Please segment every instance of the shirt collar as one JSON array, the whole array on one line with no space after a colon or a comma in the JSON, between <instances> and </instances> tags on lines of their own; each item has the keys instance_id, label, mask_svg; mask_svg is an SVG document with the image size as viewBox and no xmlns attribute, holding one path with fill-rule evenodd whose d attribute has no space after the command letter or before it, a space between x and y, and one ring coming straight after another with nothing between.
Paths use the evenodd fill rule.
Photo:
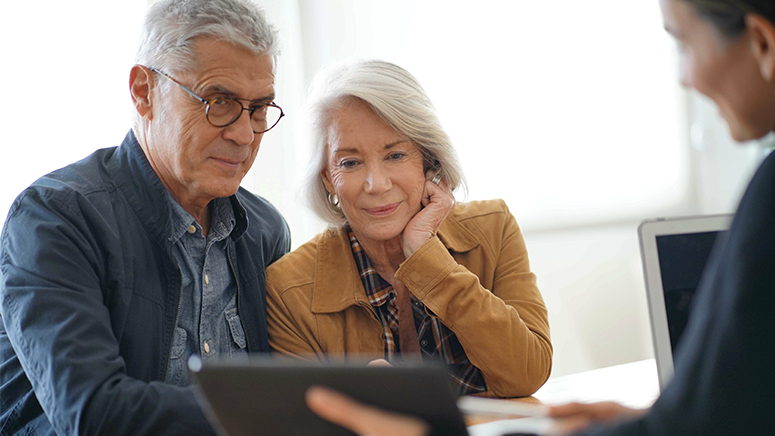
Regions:
<instances>
[{"instance_id":1,"label":"shirt collar","mask_svg":"<svg viewBox=\"0 0 775 436\"><path fill-rule=\"evenodd\" d=\"M210 203L211 223L210 230L218 235L218 239L223 239L231 234L236 225L236 219L233 206L229 198L216 198ZM194 226L197 230L201 230L201 226L196 221L193 216L189 213L167 192L167 200L170 206L171 215L170 220L170 234L169 238L171 242L175 243L188 231L189 227Z\"/></svg>"}]
</instances>

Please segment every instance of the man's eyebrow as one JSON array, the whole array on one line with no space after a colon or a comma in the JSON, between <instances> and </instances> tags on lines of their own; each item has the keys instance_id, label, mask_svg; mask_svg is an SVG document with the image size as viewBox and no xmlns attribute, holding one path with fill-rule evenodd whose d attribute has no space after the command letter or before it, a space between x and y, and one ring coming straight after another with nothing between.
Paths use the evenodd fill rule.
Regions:
<instances>
[{"instance_id":1,"label":"man's eyebrow","mask_svg":"<svg viewBox=\"0 0 775 436\"><path fill-rule=\"evenodd\" d=\"M258 104L268 104L274 102L275 98L275 94L273 93L261 98L251 100L250 99L251 103Z\"/></svg>"},{"instance_id":2,"label":"man's eyebrow","mask_svg":"<svg viewBox=\"0 0 775 436\"><path fill-rule=\"evenodd\" d=\"M234 92L222 86L218 85L213 85L206 87L203 91L204 94L211 93L219 94L227 97L238 98L243 99ZM248 100L252 103L263 104L273 103L276 94L272 93L264 97L256 98L258 99Z\"/></svg>"},{"instance_id":3,"label":"man's eyebrow","mask_svg":"<svg viewBox=\"0 0 775 436\"><path fill-rule=\"evenodd\" d=\"M236 97L236 94L232 91L219 85L209 85L203 89L202 93L215 93L220 94L231 97Z\"/></svg>"}]
</instances>

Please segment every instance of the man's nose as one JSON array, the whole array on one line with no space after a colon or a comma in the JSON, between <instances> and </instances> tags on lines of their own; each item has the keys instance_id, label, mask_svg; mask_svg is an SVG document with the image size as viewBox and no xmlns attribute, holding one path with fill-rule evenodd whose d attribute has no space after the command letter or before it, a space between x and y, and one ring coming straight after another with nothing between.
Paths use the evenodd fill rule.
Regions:
<instances>
[{"instance_id":1,"label":"man's nose","mask_svg":"<svg viewBox=\"0 0 775 436\"><path fill-rule=\"evenodd\" d=\"M253 132L249 111L243 110L237 120L225 128L224 134L224 139L230 140L240 145L248 145L252 144L257 134Z\"/></svg>"}]
</instances>

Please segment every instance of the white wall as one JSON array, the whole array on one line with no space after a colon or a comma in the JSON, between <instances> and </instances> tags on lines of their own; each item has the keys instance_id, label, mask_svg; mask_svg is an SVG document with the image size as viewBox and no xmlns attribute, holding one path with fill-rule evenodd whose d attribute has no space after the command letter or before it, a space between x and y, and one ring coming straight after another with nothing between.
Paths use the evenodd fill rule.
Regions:
<instances>
[{"instance_id":1,"label":"white wall","mask_svg":"<svg viewBox=\"0 0 775 436\"><path fill-rule=\"evenodd\" d=\"M41 175L84 157L96 149L118 145L130 128L132 108L128 90L129 72L137 46L141 20L145 10L145 0L106 1L101 0L47 1L18 1L2 2L3 24L0 28L0 81L3 87L0 108L0 132L2 143L2 158L0 162L0 219L4 221L7 211L16 195Z\"/></svg>"}]
</instances>

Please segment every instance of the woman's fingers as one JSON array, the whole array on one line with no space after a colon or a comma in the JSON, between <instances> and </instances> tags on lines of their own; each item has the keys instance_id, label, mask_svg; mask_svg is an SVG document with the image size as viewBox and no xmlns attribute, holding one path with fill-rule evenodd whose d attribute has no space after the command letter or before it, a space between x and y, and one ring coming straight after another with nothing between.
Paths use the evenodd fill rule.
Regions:
<instances>
[{"instance_id":1,"label":"woman's fingers","mask_svg":"<svg viewBox=\"0 0 775 436\"><path fill-rule=\"evenodd\" d=\"M442 181L438 186L430 181L425 181L424 192L422 199L423 208L411 219L404 230L402 237L405 257L408 257L421 246L430 239L435 236L438 229L442 223L453 209L456 203L450 188Z\"/></svg>"}]
</instances>

